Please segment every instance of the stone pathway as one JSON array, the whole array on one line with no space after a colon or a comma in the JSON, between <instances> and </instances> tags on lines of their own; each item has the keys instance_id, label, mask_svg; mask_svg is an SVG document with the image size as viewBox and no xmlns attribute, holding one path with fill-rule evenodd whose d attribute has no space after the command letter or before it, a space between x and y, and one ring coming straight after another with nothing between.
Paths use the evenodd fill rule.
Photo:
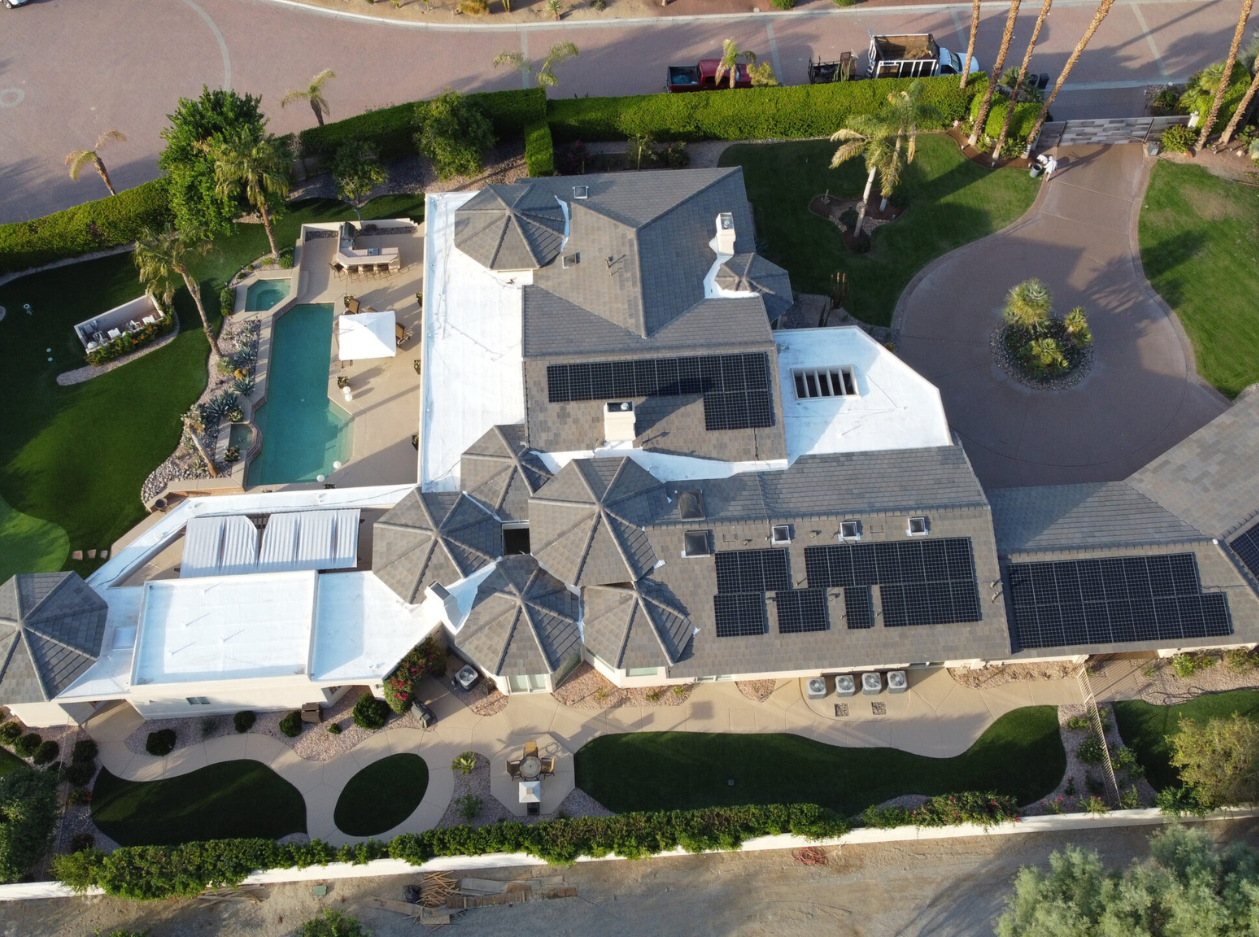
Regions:
<instances>
[{"instance_id":1,"label":"stone pathway","mask_svg":"<svg viewBox=\"0 0 1259 937\"><path fill-rule=\"evenodd\" d=\"M733 683L699 684L683 705L659 707L626 705L595 712L564 707L549 694L513 695L504 709L490 716L477 715L443 685L427 679L420 691L439 717L432 729L386 727L338 758L309 762L277 739L251 732L184 744L164 759L131 751L125 742L143 720L123 703L104 710L85 725L100 747L100 763L118 777L142 782L181 775L213 763L246 758L264 762L301 791L306 801L308 835L337 844L362 840L337 831L332 818L342 787L359 771L380 758L405 751L421 755L429 766L429 786L420 805L402 824L375 837L383 840L404 832L419 832L439 824L454 794L455 779L449 763L461 752L474 750L497 765L518 754L525 741L550 736L560 747L554 796L564 797L573 786L572 754L596 736L641 731L744 732L788 732L838 746L893 747L927 756L948 757L963 753L1002 714L1027 705L1061 705L1081 702L1075 680L1021 682L980 689L964 687L942 670L910 671L910 690L904 694L877 697L887 715L873 715L870 697L805 701L800 680L785 681L763 704L747 699ZM847 703L848 716L836 716L835 703Z\"/></svg>"}]
</instances>

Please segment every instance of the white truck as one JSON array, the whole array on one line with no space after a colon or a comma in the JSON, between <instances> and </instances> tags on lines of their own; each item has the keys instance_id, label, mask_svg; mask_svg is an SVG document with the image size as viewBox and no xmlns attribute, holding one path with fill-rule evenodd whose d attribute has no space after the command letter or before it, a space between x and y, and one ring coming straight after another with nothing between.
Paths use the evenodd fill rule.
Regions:
<instances>
[{"instance_id":1,"label":"white truck","mask_svg":"<svg viewBox=\"0 0 1259 937\"><path fill-rule=\"evenodd\" d=\"M927 77L939 75L960 75L963 67L963 57L937 44L933 36L929 34L871 36L865 78L896 78ZM977 61L972 57L969 70L972 74L980 70Z\"/></svg>"}]
</instances>

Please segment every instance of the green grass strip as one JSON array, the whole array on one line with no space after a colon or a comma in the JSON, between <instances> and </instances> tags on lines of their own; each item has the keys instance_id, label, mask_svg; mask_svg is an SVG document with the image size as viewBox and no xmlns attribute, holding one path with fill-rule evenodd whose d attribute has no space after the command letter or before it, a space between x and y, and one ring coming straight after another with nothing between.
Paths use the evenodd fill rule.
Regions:
<instances>
[{"instance_id":1,"label":"green grass strip","mask_svg":"<svg viewBox=\"0 0 1259 937\"><path fill-rule=\"evenodd\" d=\"M334 824L344 833L351 836L374 836L386 832L406 820L419 805L427 789L429 777L428 768L423 758L412 753L401 753L382 758L355 774L341 791L334 812Z\"/></svg>"},{"instance_id":2,"label":"green grass strip","mask_svg":"<svg viewBox=\"0 0 1259 937\"><path fill-rule=\"evenodd\" d=\"M0 583L17 573L58 571L66 561L69 551L69 542L65 531L58 526L17 511L0 497Z\"/></svg>"}]
</instances>

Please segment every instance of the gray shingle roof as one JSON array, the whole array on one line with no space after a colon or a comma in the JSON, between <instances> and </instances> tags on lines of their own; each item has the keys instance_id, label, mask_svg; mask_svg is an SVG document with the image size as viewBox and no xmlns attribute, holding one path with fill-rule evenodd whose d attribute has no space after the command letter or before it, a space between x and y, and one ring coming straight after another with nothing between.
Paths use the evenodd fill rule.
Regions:
<instances>
[{"instance_id":1,"label":"gray shingle roof","mask_svg":"<svg viewBox=\"0 0 1259 937\"><path fill-rule=\"evenodd\" d=\"M496 270L514 270L535 269L551 262L558 255L565 230L565 219L561 207L552 195L531 184L488 185L455 212L455 245L485 267Z\"/></svg>"},{"instance_id":2,"label":"gray shingle roof","mask_svg":"<svg viewBox=\"0 0 1259 937\"><path fill-rule=\"evenodd\" d=\"M525 429L523 425L494 426L465 451L461 459L460 479L463 490L489 507L502 521L523 521L528 519L528 499L551 478L551 473L525 442Z\"/></svg>"},{"instance_id":3,"label":"gray shingle roof","mask_svg":"<svg viewBox=\"0 0 1259 937\"><path fill-rule=\"evenodd\" d=\"M502 559L480 585L469 614L452 642L459 651L489 673L502 676L554 673L580 646L578 598L561 582L539 567L533 556L513 555Z\"/></svg>"},{"instance_id":4,"label":"gray shingle roof","mask_svg":"<svg viewBox=\"0 0 1259 937\"><path fill-rule=\"evenodd\" d=\"M1240 528L1259 513L1259 389L1254 384L1238 397L1231 408L1130 476L1128 481L1133 487L1209 537L1224 538Z\"/></svg>"},{"instance_id":5,"label":"gray shingle roof","mask_svg":"<svg viewBox=\"0 0 1259 937\"><path fill-rule=\"evenodd\" d=\"M593 586L583 589L583 634L585 646L613 667L623 669L676 665L691 641L692 625L681 602L664 586L648 576L629 586Z\"/></svg>"},{"instance_id":6,"label":"gray shingle roof","mask_svg":"<svg viewBox=\"0 0 1259 937\"><path fill-rule=\"evenodd\" d=\"M731 291L753 292L761 295L770 319L777 320L794 302L788 272L755 253L741 253L722 264L714 279L718 286Z\"/></svg>"},{"instance_id":7,"label":"gray shingle roof","mask_svg":"<svg viewBox=\"0 0 1259 937\"><path fill-rule=\"evenodd\" d=\"M99 658L109 607L76 573L19 574L0 586L0 702L7 704L48 701L68 687Z\"/></svg>"},{"instance_id":8,"label":"gray shingle roof","mask_svg":"<svg viewBox=\"0 0 1259 937\"><path fill-rule=\"evenodd\" d=\"M374 524L372 568L377 577L406 601L413 604L423 601L423 590L434 581L448 586L494 560L502 553L501 526L487 509L466 495L456 492L422 492L417 488L408 494Z\"/></svg>"},{"instance_id":9,"label":"gray shingle roof","mask_svg":"<svg viewBox=\"0 0 1259 937\"><path fill-rule=\"evenodd\" d=\"M1200 532L1124 482L995 489L988 493L992 508L998 551L1002 555L1025 551L1094 549L1114 546L1171 544L1204 539Z\"/></svg>"},{"instance_id":10,"label":"gray shingle roof","mask_svg":"<svg viewBox=\"0 0 1259 937\"><path fill-rule=\"evenodd\" d=\"M627 457L572 460L529 501L532 550L541 565L566 582L577 585L629 582L640 579L657 561L643 528L664 510L663 489L658 480Z\"/></svg>"}]
</instances>

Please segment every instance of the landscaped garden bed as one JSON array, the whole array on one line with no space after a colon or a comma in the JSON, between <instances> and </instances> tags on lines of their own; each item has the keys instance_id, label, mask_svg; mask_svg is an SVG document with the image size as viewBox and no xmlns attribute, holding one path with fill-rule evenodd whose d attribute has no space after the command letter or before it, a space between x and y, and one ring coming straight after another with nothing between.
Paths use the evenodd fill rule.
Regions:
<instances>
[{"instance_id":1,"label":"landscaped garden bed","mask_svg":"<svg viewBox=\"0 0 1259 937\"><path fill-rule=\"evenodd\" d=\"M576 667L570 675L551 695L564 706L587 710L604 710L624 705L649 707L658 706L679 706L688 700L695 684L680 684L669 686L622 688L615 685L588 663L583 662Z\"/></svg>"},{"instance_id":2,"label":"landscaped garden bed","mask_svg":"<svg viewBox=\"0 0 1259 937\"><path fill-rule=\"evenodd\" d=\"M1092 337L1084 310L1078 306L1064 316L1055 315L1052 308L1052 294L1040 280L1033 278L1014 285L1007 293L1002 322L993 332L991 346L995 362L1006 373L1021 383L1037 389L1058 390L1076 385L1088 375L1093 360Z\"/></svg>"}]
</instances>

